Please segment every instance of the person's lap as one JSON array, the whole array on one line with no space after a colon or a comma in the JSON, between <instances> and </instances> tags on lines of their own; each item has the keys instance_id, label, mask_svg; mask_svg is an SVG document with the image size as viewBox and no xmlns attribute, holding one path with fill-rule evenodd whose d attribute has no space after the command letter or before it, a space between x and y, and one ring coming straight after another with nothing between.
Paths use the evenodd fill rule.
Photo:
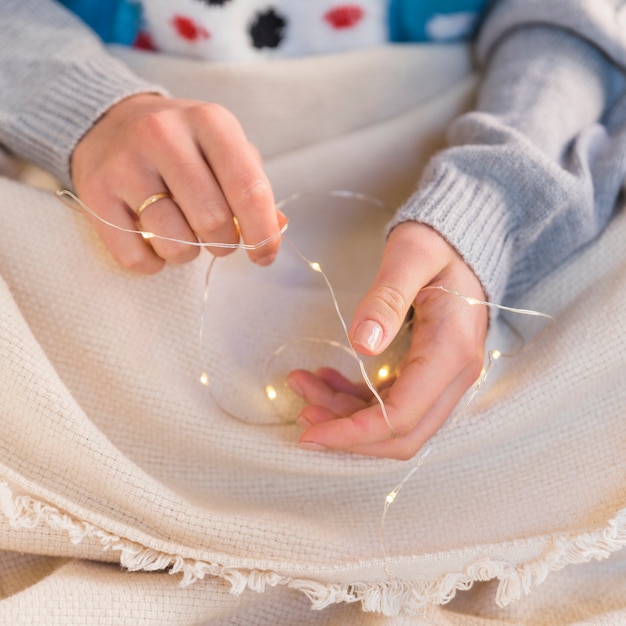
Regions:
<instances>
[{"instance_id":1,"label":"person's lap","mask_svg":"<svg viewBox=\"0 0 626 626\"><path fill-rule=\"evenodd\" d=\"M217 594L214 602L233 616L263 605L247 623L280 622L280 605L295 592L269 589L271 584L304 589L322 605L360 599L368 609L393 611L446 600L454 590L482 578L502 578L500 600L514 600L525 586L533 588L549 571L605 554L624 545L624 520L608 525L625 506L622 413L626 400L621 380L625 328L621 311L625 303L623 237L626 221L620 213L603 239L538 286L520 305L556 314L557 326L523 355L500 363L458 427L437 444L424 467L407 483L390 512L385 530L386 563L382 558L378 532L385 496L413 465L299 452L291 428L257 430L220 415L196 383L197 349L196 327L204 272L204 260L151 278L130 277L114 266L80 217L43 192L0 178L3 230L0 245L3 302L0 344L3 352L0 481L11 485L3 494L2 550L51 554L45 563L38 561L28 585L47 577L69 601L76 577L93 575L84 588L96 605L101 599L100 577L126 596L120 607L143 606L134 584L166 589L172 604L199 603L200 590ZM249 124L258 124L268 171L279 199L295 191L341 188L378 195L391 204L408 194L421 164L439 143L447 122L468 103L472 78L451 81L449 87L416 104L414 99L390 113L379 92L363 120L341 114L317 137L310 131L320 93L298 94L293 110L284 101L296 62L279 71L276 109L293 113L286 127L302 127L301 134L281 135L267 97L261 115L247 92L237 92L234 67L214 93L233 91ZM105 565L58 562L53 557L115 560L122 552L127 566L155 568L179 564L183 573L207 576L196 588L178 589L177 578L119 572ZM311 623L392 623L380 615L360 615L360 603L332 608L330 613L311 613L300 597L289 610ZM31 607L42 616L51 605L35 583L29 596L16 593L0 603L0 616ZM478 608L468 594L453 606L456 613L433 611L434 622L461 623ZM236 585L266 588L266 595L222 596L227 588L214 573ZM185 61L169 61L174 88L183 82ZM226 618L210 606L196 616L209 622ZM254 322L251 311L237 311L232 323ZM158 58L141 56L137 66L158 68ZM390 69L380 64L381 77L359 76L378 86ZM576 576L565 573L562 594ZM87 623L75 614L62 623ZM264 82L271 69L259 66ZM313 73L314 60L302 62Z\"/></svg>"}]
</instances>

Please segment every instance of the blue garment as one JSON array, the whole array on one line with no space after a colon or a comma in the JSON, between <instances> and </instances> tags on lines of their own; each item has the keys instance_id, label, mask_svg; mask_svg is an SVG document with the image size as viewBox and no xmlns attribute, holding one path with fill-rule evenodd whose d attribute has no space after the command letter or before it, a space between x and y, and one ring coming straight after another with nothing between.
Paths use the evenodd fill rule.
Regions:
<instances>
[{"instance_id":1,"label":"blue garment","mask_svg":"<svg viewBox=\"0 0 626 626\"><path fill-rule=\"evenodd\" d=\"M389 14L390 41L400 42L443 41L456 41L469 38L474 35L481 13L490 0L391 0Z\"/></svg>"},{"instance_id":2,"label":"blue garment","mask_svg":"<svg viewBox=\"0 0 626 626\"><path fill-rule=\"evenodd\" d=\"M140 0L58 0L78 16L95 31L105 43L118 43L126 45L132 45L136 38L141 22L141 5Z\"/></svg>"}]
</instances>

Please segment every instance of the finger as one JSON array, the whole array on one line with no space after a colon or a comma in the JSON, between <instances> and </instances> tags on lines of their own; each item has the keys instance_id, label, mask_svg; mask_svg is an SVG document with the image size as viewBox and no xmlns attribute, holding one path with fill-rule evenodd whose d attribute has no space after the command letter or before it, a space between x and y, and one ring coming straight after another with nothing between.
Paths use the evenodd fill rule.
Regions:
<instances>
[{"instance_id":1,"label":"finger","mask_svg":"<svg viewBox=\"0 0 626 626\"><path fill-rule=\"evenodd\" d=\"M395 438L394 434L403 437L415 429L424 415L429 411L432 405L426 404L430 399L433 403L437 399L429 396L427 400L421 392L419 387L413 386L412 394L408 404L397 406L391 397L401 395L394 387L390 388L388 397L384 404L386 412L391 428L385 419L380 404L374 404L356 411L350 416L337 410L329 401L323 403L324 408L332 411L337 419L331 420L325 419L323 423L318 423L311 419L312 427L301 435L301 444L310 443L325 448L350 451L383 443ZM404 372L396 384L410 376L412 372Z\"/></svg>"},{"instance_id":2,"label":"finger","mask_svg":"<svg viewBox=\"0 0 626 626\"><path fill-rule=\"evenodd\" d=\"M365 401L370 401L373 395L365 383L355 383L333 368L324 367L316 370L315 374L328 385L336 391L341 391L355 396Z\"/></svg>"},{"instance_id":3,"label":"finger","mask_svg":"<svg viewBox=\"0 0 626 626\"><path fill-rule=\"evenodd\" d=\"M289 387L296 393L306 400L309 405L319 405L338 415L349 415L363 408L364 404L363 400L348 393L338 391L334 389L312 372L304 370L295 370L287 376L286 381Z\"/></svg>"},{"instance_id":4,"label":"finger","mask_svg":"<svg viewBox=\"0 0 626 626\"><path fill-rule=\"evenodd\" d=\"M443 266L441 259L445 259L449 256L448 245L428 227L417 223L405 223L395 228L391 233L384 252L379 271L371 287L357 307L350 329L351 341L358 350L366 354L378 354L386 348L400 329L418 291L433 278L433 272L438 272Z\"/></svg>"},{"instance_id":5,"label":"finger","mask_svg":"<svg viewBox=\"0 0 626 626\"><path fill-rule=\"evenodd\" d=\"M390 425L397 436L402 437L412 432L460 375L466 390L478 376L482 367L482 342L480 333L476 335L471 324L465 324L461 310L468 309L455 299L449 298L449 311L443 312L441 323L438 317L431 321L427 319L418 324L409 353L408 361L404 369L389 390L384 404ZM393 435L379 405L374 405L349 417L314 426L303 434L303 442L307 441L327 448L349 450L388 441ZM432 296L436 301L442 297L437 294Z\"/></svg>"},{"instance_id":6,"label":"finger","mask_svg":"<svg viewBox=\"0 0 626 626\"><path fill-rule=\"evenodd\" d=\"M157 255L169 263L178 264L190 261L198 255L199 247L179 242L196 242L197 240L191 228L172 197L164 197L150 204L143 210L138 218L138 223L143 230L158 236L148 239ZM137 213L137 207L141 207L143 202L153 196L155 192L149 193L145 190L164 189L164 183L155 179L154 181L141 181L141 191L134 191L131 207L134 207L133 212ZM139 202L135 204L136 198L141 198Z\"/></svg>"},{"instance_id":7,"label":"finger","mask_svg":"<svg viewBox=\"0 0 626 626\"><path fill-rule=\"evenodd\" d=\"M164 265L163 259L158 256L146 240L134 233L124 232L110 226L91 215L87 214L88 219L109 252L114 259L121 267L138 273L151 274L158 272ZM88 207L104 220L125 230L137 230L137 225L126 204L103 185L93 185L81 192L81 197Z\"/></svg>"},{"instance_id":8,"label":"finger","mask_svg":"<svg viewBox=\"0 0 626 626\"><path fill-rule=\"evenodd\" d=\"M297 417L296 422L298 425L304 428L308 428L315 424L323 423L324 422L339 419L346 416L338 415L326 407L315 405L308 405L301 410Z\"/></svg>"},{"instance_id":9,"label":"finger","mask_svg":"<svg viewBox=\"0 0 626 626\"><path fill-rule=\"evenodd\" d=\"M214 254L220 256L231 252L239 240L239 233L230 208L215 177L183 119L175 115L162 121L162 130L149 135L147 148L154 162L154 167L163 181L160 185L165 185L172 193L179 211L187 224L187 240L192 235L194 240L211 243L229 244L234 247L213 247L209 250ZM182 222L178 221L177 228L182 232ZM168 217L173 220L173 211Z\"/></svg>"},{"instance_id":10,"label":"finger","mask_svg":"<svg viewBox=\"0 0 626 626\"><path fill-rule=\"evenodd\" d=\"M460 375L422 418L414 429L403 437L391 439L370 445L356 447L350 450L352 453L383 458L393 458L399 460L407 460L414 457L427 441L436 434L448 418L453 419L451 415L456 410L462 411L458 417L462 417L463 405L459 406L459 402L468 390L466 377Z\"/></svg>"},{"instance_id":11,"label":"finger","mask_svg":"<svg viewBox=\"0 0 626 626\"><path fill-rule=\"evenodd\" d=\"M260 264L269 264L277 254L280 242L279 237L279 223L272 189L256 153L249 143L239 123L233 115L220 107L214 107L198 112L203 116L210 117L212 124L198 124L199 131L198 137L202 151L213 172L231 211L237 218L242 238L246 244L254 244L270 239L265 245L248 253L252 260Z\"/></svg>"},{"instance_id":12,"label":"finger","mask_svg":"<svg viewBox=\"0 0 626 626\"><path fill-rule=\"evenodd\" d=\"M401 437L393 438L388 435L385 439L378 442L350 447L343 445L338 448L334 448L361 455L383 458L393 458L399 460L407 460L413 457L440 428L455 409L468 388L466 376L459 376L454 382L418 422L413 430ZM306 407L301 413L304 419L298 419L299 424L310 429L301 434L301 448L317 450L330 447L320 442L318 437L311 433L313 425L321 424L348 419L336 414L324 407ZM381 420L383 416L378 413L376 405L363 410L363 414L371 412L374 420Z\"/></svg>"}]
</instances>

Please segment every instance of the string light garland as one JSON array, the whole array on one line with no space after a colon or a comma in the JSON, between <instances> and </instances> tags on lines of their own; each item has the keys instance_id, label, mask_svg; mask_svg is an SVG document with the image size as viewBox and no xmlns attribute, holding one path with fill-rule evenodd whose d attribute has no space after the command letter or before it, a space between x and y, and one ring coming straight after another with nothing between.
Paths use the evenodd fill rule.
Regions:
<instances>
[{"instance_id":1,"label":"string light garland","mask_svg":"<svg viewBox=\"0 0 626 626\"><path fill-rule=\"evenodd\" d=\"M146 240L155 239L203 248L218 248L250 251L258 249L278 237L288 244L305 267L322 278L331 301L345 340L345 345L331 339L303 339L299 341L322 342L351 356L357 364L361 377L379 406L392 438L397 435L389 419L383 399L367 371L363 359L351 344L348 333L348 328L333 285L319 261L310 260L285 234L288 229L287 223L277 233L255 244L188 241L174 238L136 228L127 228L113 223L100 216L69 190L62 189L55 192L56 196L67 204L69 200L86 213L108 226L122 232L140 235ZM386 521L391 507L406 484L422 466L436 445L458 422L469 407L491 371L493 364L503 358L512 358L529 348L555 324L555 318L549 314L528 309L510 307L470 297L442 285L428 285L420 291L438 290L458 299L469 306L483 306L518 315L542 318L548 322L540 332L529 341L524 341L514 327L505 321L520 340L520 346L514 351L505 353L499 349L489 350L486 354L485 364L478 379L466 393L453 413L439 430L420 451L416 462L397 485L386 495L379 527L379 540L386 572L391 578L384 538ZM363 193L341 190L319 193L296 193L277 203L277 209L283 209L294 201L308 196L357 200L382 208L386 207L381 200ZM204 354L210 279L217 257L213 256L210 261L205 277L199 337L200 353ZM245 422L252 423L223 408L213 393L211 377L207 370L203 369L199 378L200 382L208 388L217 404L230 416ZM386 381L394 374L391 364L385 363L376 369L376 378L379 383ZM263 394L272 403L279 398L279 392L274 384L265 384ZM286 349L284 344L271 355L268 365ZM402 329L408 334L411 324L409 320Z\"/></svg>"},{"instance_id":2,"label":"string light garland","mask_svg":"<svg viewBox=\"0 0 626 626\"><path fill-rule=\"evenodd\" d=\"M396 438L396 433L390 422L383 400L367 372L363 360L354 348L349 340L347 324L341 311L335 291L326 273L319 262L308 259L285 234L288 228L288 222L281 228L278 233L254 244L239 243L206 242L183 240L159 234L139 228L123 227L108 220L99 215L70 190L60 189L55 191L55 195L67 204L68 199L86 213L108 226L121 232L139 235L147 240L155 239L203 248L216 248L251 251L259 249L280 236L289 245L300 259L314 272L320 275L325 283L344 334L350 353L357 363L363 380L380 406L384 418L392 437ZM348 198L372 204L380 208L385 206L382 201L366 194L342 190L334 190L323 194L303 193L294 194L277 203L276 208L280 210L296 200L306 196L319 195L338 198ZM210 262L205 277L202 312L200 322L200 353L204 353L206 316L209 299L210 278L217 257L213 256ZM276 400L278 392L274 386L268 384L265 388L265 395L271 401ZM211 378L204 368L199 377L200 382L211 390ZM379 379L387 378L391 372L389 364L379 368ZM226 411L231 417L240 418Z\"/></svg>"},{"instance_id":3,"label":"string light garland","mask_svg":"<svg viewBox=\"0 0 626 626\"><path fill-rule=\"evenodd\" d=\"M319 261L308 258L291 239L284 234L286 226L281 233L288 250L282 253L271 267L278 265L287 252L292 252L299 265L305 267L320 278L324 285L324 291L331 297L336 318L341 324L341 342L330 338L300 337L296 340L289 340L289 345L282 345L272 353L265 367L270 372L275 361L282 357L289 347L297 347L304 353L306 343L308 348L324 344L328 348L333 348L334 354L348 355L358 366L359 371L357 375L363 379L380 406L390 432L395 434L387 416L386 408L375 385L372 381L363 360L349 342L347 325L331 280ZM229 407L230 399L225 401L218 396L215 382L215 378L223 375L224 368L211 373L206 366L200 376L200 382L208 388L214 401L229 416L240 421L257 425L274 425L294 422L298 412L289 407L291 416L287 417L277 408L286 395L293 395L284 384L279 385L268 383L263 385L265 398L272 403L277 419L265 423L246 418ZM216 298L211 298L213 275L216 265L223 266L229 262L223 260L217 265L217 258L213 257L209 264L205 278L199 340L201 359L207 351L206 327L213 316L209 314L211 302L215 303ZM380 200L364 194L345 191L333 191L320 194L312 193L296 193L277 203L277 209L282 210L301 198L312 198L323 197L327 202L329 198L346 199L368 204L379 210L385 206ZM379 382L391 374L392 369L390 363L376 367L376 377ZM397 347L406 333L401 333L392 350L386 350L382 358L388 358L391 352L397 352ZM242 244L224 244L228 247L235 249L243 248ZM264 277L273 272L271 268L263 268L262 273ZM247 270L254 266L247 263L238 270ZM247 246L247 250L258 246ZM226 394L227 398L232 398L232 394ZM232 316L228 315L229 325ZM224 384L229 385L226 378ZM203 244L208 247L212 244Z\"/></svg>"},{"instance_id":4,"label":"string light garland","mask_svg":"<svg viewBox=\"0 0 626 626\"><path fill-rule=\"evenodd\" d=\"M298 256L314 271L319 273L324 280L331 298L336 313L342 328L350 350L358 364L363 380L380 406L383 417L392 437L397 439L397 434L390 422L383 400L378 391L371 381L367 373L363 360L353 346L350 340L346 321L343 316L333 287L330 281L318 262L313 262L303 255L293 243L288 239L286 239L287 243L291 246Z\"/></svg>"},{"instance_id":5,"label":"string light garland","mask_svg":"<svg viewBox=\"0 0 626 626\"><path fill-rule=\"evenodd\" d=\"M249 244L243 243L231 244L219 242L211 243L178 239L158 234L141 229L124 227L114 223L102 217L85 204L81 199L72 192L66 189L59 189L54 192L56 196L67 204L68 199L75 203L84 211L102 223L112 228L121 232L140 235L146 240L155 239L202 248L242 249L250 251L258 249L280 236L287 230L287 224L284 225L277 234L271 236L255 244Z\"/></svg>"},{"instance_id":6,"label":"string light garland","mask_svg":"<svg viewBox=\"0 0 626 626\"><path fill-rule=\"evenodd\" d=\"M216 248L251 251L259 249L276 238L281 237L309 269L322 277L339 321L346 341L346 347L327 339L329 345L347 349L357 363L363 380L379 405L384 419L393 438L397 436L388 416L384 402L367 372L363 360L350 342L346 320L341 310L333 285L319 262L311 260L300 251L293 241L284 235L288 228L288 222L275 234L257 243L249 244L242 242L232 243L192 241L179 239L136 228L127 228L114 223L100 216L72 192L66 189L55 190L55 195L67 204L69 200L85 212L109 227L125 233L137 234L148 240L155 239L203 248ZM316 193L311 192L294 194L277 203L277 209L282 210L293 202L304 197L346 198L371 204L379 208L384 208L385 204L379 199L364 193L342 190L333 190L328 192ZM550 327L555 321L553 317L541 312L504 306L466 296L453 289L440 285L425 286L421 291L438 290L451 295L463 301L470 306L480 305L522 315L541 317L550 320ZM474 385L468 401L462 407L467 407L484 381L493 362L504 356L514 356L532 344L528 343L513 354L504 354L499 350L490 350L487 355L487 365ZM209 294L210 277L217 258L213 256L206 271L200 327L200 348L203 353L205 339L204 332ZM386 381L392 373L390 364L384 364L377 371L378 382ZM274 386L267 384L265 388L265 395L271 402L277 398L278 392ZM387 497L387 506L393 502L406 478ZM207 371L203 370L200 376L200 382L210 388L210 377ZM441 432L448 430L457 420L452 418ZM415 467L410 473L414 473Z\"/></svg>"},{"instance_id":7,"label":"string light garland","mask_svg":"<svg viewBox=\"0 0 626 626\"><path fill-rule=\"evenodd\" d=\"M384 538L385 526L390 507L394 504L398 495L405 485L424 463L426 459L431 453L437 442L443 438L458 422L462 416L468 409L480 389L487 379L494 363L503 358L512 358L517 356L528 349L533 345L555 325L556 319L551 315L546 313L528 309L511 307L480 300L462 294L455 290L439 285L425 286L421 291L434 290L439 290L458 298L469 306L483 306L514 314L540 318L547 320L547 324L529 341L523 341L514 327L506 322L520 340L520 346L514 351L505 353L498 349L492 349L487 352L486 362L477 380L467 392L453 413L438 431L419 452L417 461L396 486L389 492L385 498L379 529L379 541L386 573L391 578L392 574L389 568Z\"/></svg>"}]
</instances>

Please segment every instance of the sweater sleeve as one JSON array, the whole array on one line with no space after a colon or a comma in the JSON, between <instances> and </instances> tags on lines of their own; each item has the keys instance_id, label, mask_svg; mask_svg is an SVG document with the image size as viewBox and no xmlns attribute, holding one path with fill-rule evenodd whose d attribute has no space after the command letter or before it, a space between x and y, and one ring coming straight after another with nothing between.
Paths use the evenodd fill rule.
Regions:
<instances>
[{"instance_id":1,"label":"sweater sleeve","mask_svg":"<svg viewBox=\"0 0 626 626\"><path fill-rule=\"evenodd\" d=\"M73 150L79 140L108 108L128 96L143 92L165 93L160 87L140 79L120 62L109 55L96 35L68 11L52 0L1 0L0 5L0 21L3 31L0 40L0 143L16 155L48 170L66 185L70 184L70 163Z\"/></svg>"},{"instance_id":2,"label":"sweater sleeve","mask_svg":"<svg viewBox=\"0 0 626 626\"><path fill-rule=\"evenodd\" d=\"M555 26L534 24L507 31L485 56L482 81L474 110L454 121L448 132L448 147L434 157L423 173L418 189L398 212L389 228L403 221L416 220L434 227L457 249L481 281L490 301L507 302L517 297L587 243L594 239L610 219L625 175L624 159L611 159L611 152L624 152L626 141L606 126L607 113L618 102L625 86L624 75L596 46L572 32Z\"/></svg>"}]
</instances>

